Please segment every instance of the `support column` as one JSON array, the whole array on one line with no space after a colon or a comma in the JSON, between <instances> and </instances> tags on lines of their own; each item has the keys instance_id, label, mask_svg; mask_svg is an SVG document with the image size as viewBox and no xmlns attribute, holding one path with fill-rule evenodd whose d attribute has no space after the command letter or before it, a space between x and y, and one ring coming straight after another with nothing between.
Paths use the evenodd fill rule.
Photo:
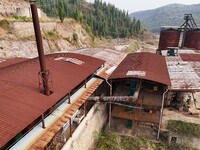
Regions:
<instances>
[{"instance_id":1,"label":"support column","mask_svg":"<svg viewBox=\"0 0 200 150\"><path fill-rule=\"evenodd\" d=\"M47 127L45 127L44 114L42 114L42 128L45 129Z\"/></svg>"},{"instance_id":2,"label":"support column","mask_svg":"<svg viewBox=\"0 0 200 150\"><path fill-rule=\"evenodd\" d=\"M71 96L69 91L68 98L68 103L71 104L71 97L70 99Z\"/></svg>"},{"instance_id":3,"label":"support column","mask_svg":"<svg viewBox=\"0 0 200 150\"><path fill-rule=\"evenodd\" d=\"M70 137L72 137L72 125L71 121L72 121L70 117Z\"/></svg>"},{"instance_id":4,"label":"support column","mask_svg":"<svg viewBox=\"0 0 200 150\"><path fill-rule=\"evenodd\" d=\"M86 78L85 81L85 88L87 88L86 82L87 84Z\"/></svg>"}]
</instances>

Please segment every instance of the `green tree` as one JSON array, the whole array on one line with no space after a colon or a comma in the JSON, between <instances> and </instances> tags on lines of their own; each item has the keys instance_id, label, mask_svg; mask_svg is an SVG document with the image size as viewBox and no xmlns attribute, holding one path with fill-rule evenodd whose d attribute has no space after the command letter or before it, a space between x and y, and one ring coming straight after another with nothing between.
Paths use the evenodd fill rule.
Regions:
<instances>
[{"instance_id":1,"label":"green tree","mask_svg":"<svg viewBox=\"0 0 200 150\"><path fill-rule=\"evenodd\" d=\"M64 21L65 15L64 7L63 2L62 0L59 0L58 5L58 11L59 17L62 23Z\"/></svg>"}]
</instances>

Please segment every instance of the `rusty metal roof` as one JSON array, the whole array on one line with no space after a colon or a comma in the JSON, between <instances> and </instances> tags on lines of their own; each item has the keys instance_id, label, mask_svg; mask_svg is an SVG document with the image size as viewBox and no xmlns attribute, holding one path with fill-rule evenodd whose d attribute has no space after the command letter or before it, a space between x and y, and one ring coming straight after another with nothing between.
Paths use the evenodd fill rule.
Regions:
<instances>
[{"instance_id":1,"label":"rusty metal roof","mask_svg":"<svg viewBox=\"0 0 200 150\"><path fill-rule=\"evenodd\" d=\"M179 54L182 60L185 61L200 61L200 54Z\"/></svg>"},{"instance_id":2,"label":"rusty metal roof","mask_svg":"<svg viewBox=\"0 0 200 150\"><path fill-rule=\"evenodd\" d=\"M148 80L156 82L167 85L171 85L170 80L167 68L165 59L163 56L151 53L145 52L141 53L132 53L127 55L126 57L119 65L110 77L110 79L129 78L136 78Z\"/></svg>"},{"instance_id":3,"label":"rusty metal roof","mask_svg":"<svg viewBox=\"0 0 200 150\"><path fill-rule=\"evenodd\" d=\"M111 67L114 66L120 65L118 64L124 59L127 54L123 52L111 49L105 48L84 48L86 49L82 49L73 51L73 53L77 53L86 55L101 59L107 62L106 63L106 64Z\"/></svg>"},{"instance_id":4,"label":"rusty metal roof","mask_svg":"<svg viewBox=\"0 0 200 150\"><path fill-rule=\"evenodd\" d=\"M171 88L171 90L191 91L200 91L200 64L199 60L200 56L199 54L180 54L180 56L172 57L166 57L166 60L169 73L172 85Z\"/></svg>"},{"instance_id":5,"label":"rusty metal roof","mask_svg":"<svg viewBox=\"0 0 200 150\"><path fill-rule=\"evenodd\" d=\"M0 59L0 68L6 67L10 65L18 63L29 59L27 58L11 58L9 59Z\"/></svg>"},{"instance_id":6,"label":"rusty metal roof","mask_svg":"<svg viewBox=\"0 0 200 150\"><path fill-rule=\"evenodd\" d=\"M78 54L67 53L63 54L53 54L45 56L46 60L47 68L51 71L54 90L54 93L49 96L46 96L40 93L38 87L38 80L39 62L38 58L28 60L5 67L0 69L0 133L0 148L4 145L15 136L30 124L37 118L65 96L68 93L98 69L104 62L102 60ZM71 60L78 60L83 63L77 64ZM67 61L63 60L56 60L61 57L67 59Z\"/></svg>"}]
</instances>

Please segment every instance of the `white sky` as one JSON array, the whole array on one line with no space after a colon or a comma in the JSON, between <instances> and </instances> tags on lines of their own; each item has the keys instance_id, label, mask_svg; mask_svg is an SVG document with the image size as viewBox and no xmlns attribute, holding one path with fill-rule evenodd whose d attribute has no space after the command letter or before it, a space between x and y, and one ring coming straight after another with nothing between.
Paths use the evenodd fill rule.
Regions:
<instances>
[{"instance_id":1,"label":"white sky","mask_svg":"<svg viewBox=\"0 0 200 150\"><path fill-rule=\"evenodd\" d=\"M123 10L129 11L129 13L135 12L138 11L152 9L160 7L165 5L170 4L176 3L189 5L192 4L196 4L200 3L200 0L102 0L103 2L106 1L108 3L114 4L117 7ZM94 0L85 0L88 2L94 2Z\"/></svg>"}]
</instances>

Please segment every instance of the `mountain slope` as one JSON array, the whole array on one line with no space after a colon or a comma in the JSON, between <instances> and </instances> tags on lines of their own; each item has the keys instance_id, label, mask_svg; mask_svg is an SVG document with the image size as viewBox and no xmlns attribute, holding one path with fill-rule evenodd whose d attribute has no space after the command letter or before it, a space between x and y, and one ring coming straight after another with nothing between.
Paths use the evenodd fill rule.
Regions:
<instances>
[{"instance_id":1,"label":"mountain slope","mask_svg":"<svg viewBox=\"0 0 200 150\"><path fill-rule=\"evenodd\" d=\"M133 13L130 14L130 17L138 19L141 21L142 25L148 29L153 32L159 32L160 30L160 26L179 26L183 24L184 22L184 18L183 20L184 14L192 14L197 24L197 26L200 26L200 4L190 5L174 4L170 4L159 8L145 11L141 11Z\"/></svg>"},{"instance_id":2,"label":"mountain slope","mask_svg":"<svg viewBox=\"0 0 200 150\"><path fill-rule=\"evenodd\" d=\"M39 3L38 3L47 14L48 16L53 17L60 17L64 16L66 17L73 18L78 21L82 23L86 26L88 31L91 31L92 34L96 36L103 37L124 38L142 34L144 30L143 31L139 20L133 20L129 17L128 12L120 10L113 5L110 4L105 2L102 2L102 0L95 0L94 3L89 4L84 0L61 0L57 1L53 0L40 0ZM61 10L63 11L62 16L61 15Z\"/></svg>"}]
</instances>

